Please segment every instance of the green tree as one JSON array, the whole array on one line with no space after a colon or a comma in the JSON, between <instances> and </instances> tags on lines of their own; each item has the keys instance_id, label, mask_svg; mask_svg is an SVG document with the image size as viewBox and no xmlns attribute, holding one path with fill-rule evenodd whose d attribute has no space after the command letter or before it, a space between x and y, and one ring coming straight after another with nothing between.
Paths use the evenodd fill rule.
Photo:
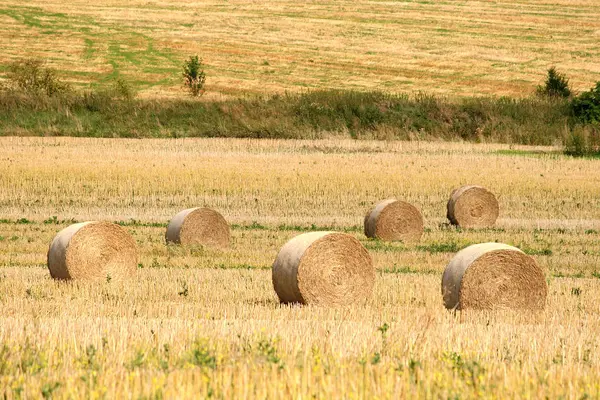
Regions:
<instances>
[{"instance_id":1,"label":"green tree","mask_svg":"<svg viewBox=\"0 0 600 400\"><path fill-rule=\"evenodd\" d=\"M558 72L555 67L548 68L548 70L546 79L544 85L538 86L537 93L542 96L557 97L567 98L571 96L571 90L569 86L569 80L566 75Z\"/></svg>"},{"instance_id":2,"label":"green tree","mask_svg":"<svg viewBox=\"0 0 600 400\"><path fill-rule=\"evenodd\" d=\"M572 111L577 120L584 123L600 124L600 81L598 81L595 86L590 90L582 93L573 99L571 103Z\"/></svg>"},{"instance_id":3,"label":"green tree","mask_svg":"<svg viewBox=\"0 0 600 400\"><path fill-rule=\"evenodd\" d=\"M184 63L183 67L183 71L184 85L189 91L192 96L198 96L204 94L204 87L206 76L203 69L202 62L197 55L196 56L192 56Z\"/></svg>"}]
</instances>

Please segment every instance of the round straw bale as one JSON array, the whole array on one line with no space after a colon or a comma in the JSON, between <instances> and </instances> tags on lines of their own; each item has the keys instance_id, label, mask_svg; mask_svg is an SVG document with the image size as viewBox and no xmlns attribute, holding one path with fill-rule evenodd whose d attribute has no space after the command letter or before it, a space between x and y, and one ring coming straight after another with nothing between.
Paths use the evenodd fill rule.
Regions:
<instances>
[{"instance_id":1,"label":"round straw bale","mask_svg":"<svg viewBox=\"0 0 600 400\"><path fill-rule=\"evenodd\" d=\"M544 309L547 293L547 285L544 274L534 259L515 247L500 243L483 243L470 246L458 252L446 267L442 279L442 293L445 306L450 309Z\"/></svg>"},{"instance_id":2,"label":"round straw bale","mask_svg":"<svg viewBox=\"0 0 600 400\"><path fill-rule=\"evenodd\" d=\"M466 185L454 190L451 194L450 198L447 204L447 217L452 224L465 228L480 228L493 226L499 214L499 206L496 198L491 192L481 186L471 185Z\"/></svg>"},{"instance_id":3,"label":"round straw bale","mask_svg":"<svg viewBox=\"0 0 600 400\"><path fill-rule=\"evenodd\" d=\"M420 240L424 229L423 217L418 209L412 205L406 202L393 199L390 199L379 202L365 217L364 222L364 232L367 237L380 239L386 241L393 241L414 242Z\"/></svg>"},{"instance_id":4,"label":"round straw bale","mask_svg":"<svg viewBox=\"0 0 600 400\"><path fill-rule=\"evenodd\" d=\"M230 229L228 223L222 215L213 209L205 208L190 208L182 211L175 215L168 225L166 233L166 241L184 245L205 245L219 247L225 247L229 246L230 240Z\"/></svg>"},{"instance_id":5,"label":"round straw bale","mask_svg":"<svg viewBox=\"0 0 600 400\"><path fill-rule=\"evenodd\" d=\"M108 278L118 280L133 276L137 268L137 246L131 235L119 225L107 222L92 221L74 224L60 231L54 238L50 245L47 258L49 271L52 277L56 279L106 279Z\"/></svg>"},{"instance_id":6,"label":"round straw bale","mask_svg":"<svg viewBox=\"0 0 600 400\"><path fill-rule=\"evenodd\" d=\"M372 293L375 279L375 273L371 256L358 240L349 234L333 232L310 232L295 237L289 241L281 248L273 265L272 274L274 288L279 298L282 303L295 303L325 305L325 306L346 305L361 302L370 297Z\"/></svg>"}]
</instances>

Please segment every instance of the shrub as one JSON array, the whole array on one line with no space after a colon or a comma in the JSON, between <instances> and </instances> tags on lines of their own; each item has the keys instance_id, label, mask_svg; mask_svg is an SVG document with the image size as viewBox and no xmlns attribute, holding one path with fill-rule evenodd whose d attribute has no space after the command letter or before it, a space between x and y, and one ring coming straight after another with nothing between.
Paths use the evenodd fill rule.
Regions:
<instances>
[{"instance_id":1,"label":"shrub","mask_svg":"<svg viewBox=\"0 0 600 400\"><path fill-rule=\"evenodd\" d=\"M585 157L596 156L600 154L600 129L589 125L587 126L576 126L570 130L565 140L565 154L578 157Z\"/></svg>"},{"instance_id":2,"label":"shrub","mask_svg":"<svg viewBox=\"0 0 600 400\"><path fill-rule=\"evenodd\" d=\"M192 56L184 63L183 67L183 71L184 85L189 91L192 96L198 96L204 94L204 89L203 89L206 78L204 71L202 67L202 61L197 56Z\"/></svg>"},{"instance_id":3,"label":"shrub","mask_svg":"<svg viewBox=\"0 0 600 400\"><path fill-rule=\"evenodd\" d=\"M9 65L7 78L9 88L31 94L38 95L43 94L51 97L64 94L71 90L70 85L60 80L53 69L46 67L44 61L37 59L24 59L15 62Z\"/></svg>"},{"instance_id":4,"label":"shrub","mask_svg":"<svg viewBox=\"0 0 600 400\"><path fill-rule=\"evenodd\" d=\"M119 108L123 109L127 109L131 107L137 94L135 90L128 81L118 78L109 83L109 85L95 89L85 90L79 96L79 100L78 105L83 107L89 111L96 112L114 110Z\"/></svg>"},{"instance_id":5,"label":"shrub","mask_svg":"<svg viewBox=\"0 0 600 400\"><path fill-rule=\"evenodd\" d=\"M81 99L79 105L92 112L97 112L109 110L113 105L113 100L109 92L105 91L90 90L82 92Z\"/></svg>"},{"instance_id":6,"label":"shrub","mask_svg":"<svg viewBox=\"0 0 600 400\"><path fill-rule=\"evenodd\" d=\"M117 78L111 83L110 90L113 97L118 98L129 101L134 99L137 95L136 91L130 83L122 78Z\"/></svg>"},{"instance_id":7,"label":"shrub","mask_svg":"<svg viewBox=\"0 0 600 400\"><path fill-rule=\"evenodd\" d=\"M571 96L571 91L569 87L569 81L566 75L558 72L555 67L548 68L548 70L546 79L544 85L538 86L537 91L538 95L553 97L561 97L566 98Z\"/></svg>"},{"instance_id":8,"label":"shrub","mask_svg":"<svg viewBox=\"0 0 600 400\"><path fill-rule=\"evenodd\" d=\"M310 124L315 130L334 131L342 131L347 130L353 133L359 131L375 129L380 124L384 122L386 117L384 110L391 104L391 98L382 92L367 92L333 90L329 91L318 91L306 93L297 98L287 97L293 100L293 113L304 123Z\"/></svg>"},{"instance_id":9,"label":"shrub","mask_svg":"<svg viewBox=\"0 0 600 400\"><path fill-rule=\"evenodd\" d=\"M595 87L588 91L582 93L571 101L571 107L573 115L579 122L585 123L600 124L600 81L598 81Z\"/></svg>"}]
</instances>

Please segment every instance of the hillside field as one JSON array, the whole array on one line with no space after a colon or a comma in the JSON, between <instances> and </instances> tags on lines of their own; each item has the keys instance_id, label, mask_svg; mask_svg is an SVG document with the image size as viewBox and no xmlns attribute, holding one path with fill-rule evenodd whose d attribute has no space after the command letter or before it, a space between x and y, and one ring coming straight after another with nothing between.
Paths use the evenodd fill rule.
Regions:
<instances>
[{"instance_id":1,"label":"hillside field","mask_svg":"<svg viewBox=\"0 0 600 400\"><path fill-rule=\"evenodd\" d=\"M445 143L332 140L304 141L217 139L134 140L51 138L0 138L0 186L0 395L4 398L270 398L442 398L599 398L600 350L597 334L600 329L600 201L597 194L600 176L597 160L569 158L553 148ZM371 253L377 271L374 295L365 305L343 308L280 306L272 287L270 267L280 247L290 238L308 230L339 229L357 237ZM516 245L537 259L550 286L546 310L541 314L481 313L452 314L444 309L440 292L441 272L454 253L468 244L494 240ZM95 219L119 222L135 237L140 253L137 277L127 282L66 283L52 281L45 263L48 246L55 233L73 222ZM179 210L204 204L222 212L233 226L230 249L184 248L163 243L166 223ZM426 221L422 241L409 245L368 240L362 233L363 216L374 202L389 197L401 198L420 208ZM493 191L501 203L500 217L494 229L460 230L446 225L445 208L451 189L466 183L482 184Z\"/></svg>"},{"instance_id":2,"label":"hillside field","mask_svg":"<svg viewBox=\"0 0 600 400\"><path fill-rule=\"evenodd\" d=\"M180 74L183 61L195 53L205 60L208 75L206 99L238 98L246 94L268 94L323 89L349 89L398 93L424 92L452 96L508 95L519 97L532 94L550 66L555 65L568 74L575 90L588 90L600 77L600 9L595 0L445 1L298 1L282 0L263 2L242 1L120 0L26 1L0 0L0 76L10 62L23 58L45 59L68 80L81 86L100 85L120 76L140 90L143 98L183 97Z\"/></svg>"}]
</instances>

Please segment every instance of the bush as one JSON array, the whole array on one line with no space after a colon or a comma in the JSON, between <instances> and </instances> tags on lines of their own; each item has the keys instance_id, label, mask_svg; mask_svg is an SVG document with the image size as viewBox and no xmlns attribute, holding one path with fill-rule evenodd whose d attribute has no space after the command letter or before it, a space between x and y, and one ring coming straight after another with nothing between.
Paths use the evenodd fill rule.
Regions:
<instances>
[{"instance_id":1,"label":"bush","mask_svg":"<svg viewBox=\"0 0 600 400\"><path fill-rule=\"evenodd\" d=\"M122 78L116 78L111 84L109 92L110 91L113 97L118 98L129 101L133 100L137 95L136 91L130 83Z\"/></svg>"},{"instance_id":2,"label":"bush","mask_svg":"<svg viewBox=\"0 0 600 400\"><path fill-rule=\"evenodd\" d=\"M571 90L569 87L569 81L567 77L563 74L558 72L555 67L551 67L548 71L546 80L542 86L538 86L537 91L538 95L544 96L555 97L560 97L567 98L571 96Z\"/></svg>"},{"instance_id":3,"label":"bush","mask_svg":"<svg viewBox=\"0 0 600 400\"><path fill-rule=\"evenodd\" d=\"M388 105L389 99L387 95L379 92L367 92L332 90L330 91L318 91L306 93L298 97L287 97L293 104L293 112L301 122L311 125L315 130L332 131L342 131L347 130L351 132L374 129L386 119L382 109Z\"/></svg>"},{"instance_id":4,"label":"bush","mask_svg":"<svg viewBox=\"0 0 600 400\"><path fill-rule=\"evenodd\" d=\"M190 92L191 96L198 96L204 93L204 86L206 77L204 71L202 67L202 61L197 56L191 56L184 64L183 69L184 85Z\"/></svg>"},{"instance_id":5,"label":"bush","mask_svg":"<svg viewBox=\"0 0 600 400\"><path fill-rule=\"evenodd\" d=\"M581 94L573 99L571 103L571 107L573 115L577 120L579 122L585 123L600 124L600 81L598 81L595 87L589 91L581 93Z\"/></svg>"},{"instance_id":6,"label":"bush","mask_svg":"<svg viewBox=\"0 0 600 400\"><path fill-rule=\"evenodd\" d=\"M587 156L596 156L600 154L600 129L592 126L577 126L570 130L565 142L565 154L578 157Z\"/></svg>"},{"instance_id":7,"label":"bush","mask_svg":"<svg viewBox=\"0 0 600 400\"><path fill-rule=\"evenodd\" d=\"M37 59L24 59L15 62L9 65L7 77L9 90L11 89L24 92L28 94L38 95L42 94L50 97L65 94L71 91L70 85L60 80L53 69L46 67L44 61Z\"/></svg>"}]
</instances>

